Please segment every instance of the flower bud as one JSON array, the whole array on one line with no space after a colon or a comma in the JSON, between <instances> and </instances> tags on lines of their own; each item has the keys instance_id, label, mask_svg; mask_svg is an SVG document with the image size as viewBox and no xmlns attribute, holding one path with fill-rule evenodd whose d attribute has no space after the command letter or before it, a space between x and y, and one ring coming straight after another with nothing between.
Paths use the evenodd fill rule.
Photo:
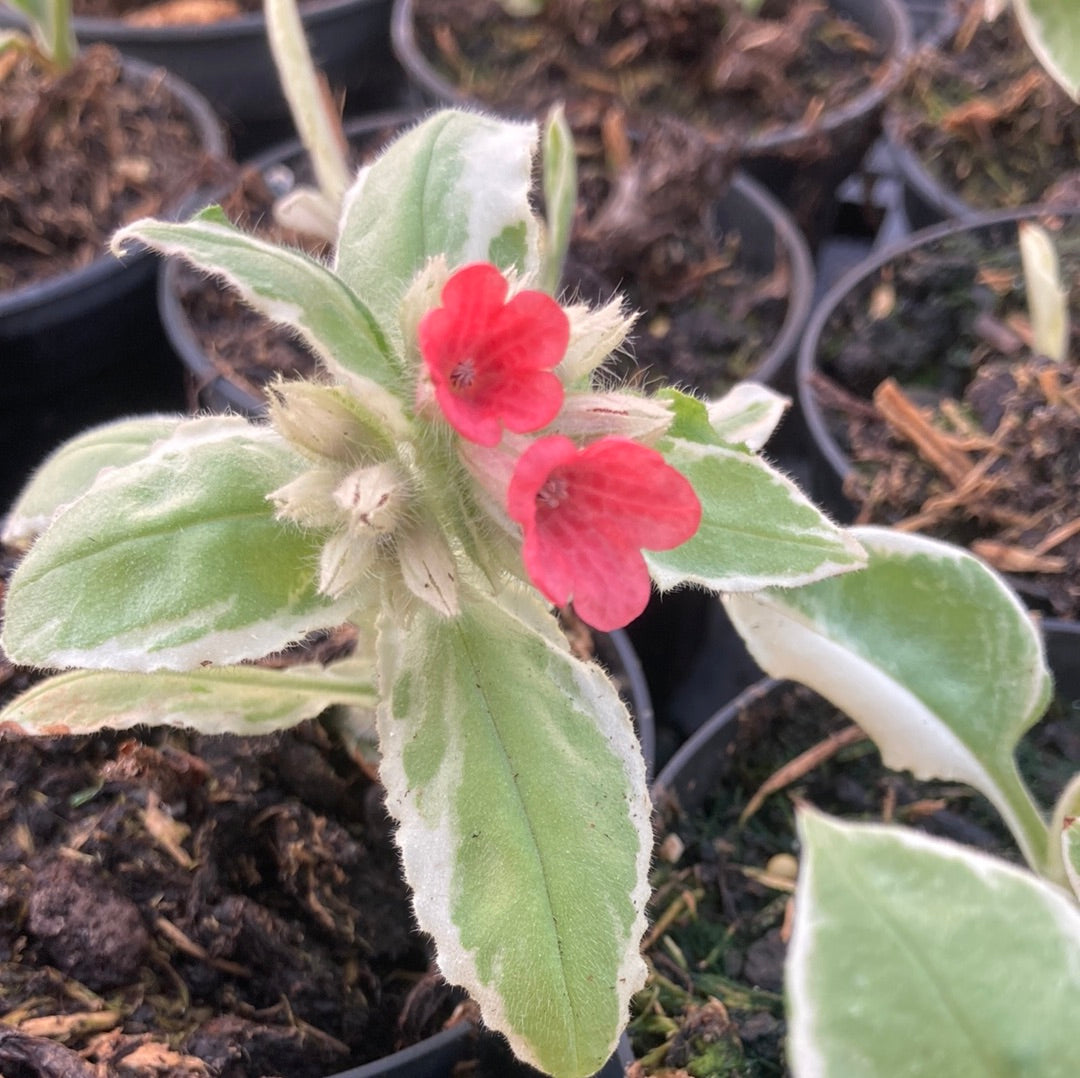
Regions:
<instances>
[{"instance_id":1,"label":"flower bud","mask_svg":"<svg viewBox=\"0 0 1080 1078\"><path fill-rule=\"evenodd\" d=\"M349 517L349 531L353 534L385 535L393 531L410 501L408 480L395 464L386 462L357 469L347 475L334 490L333 497L337 505Z\"/></svg>"},{"instance_id":2,"label":"flower bud","mask_svg":"<svg viewBox=\"0 0 1080 1078\"><path fill-rule=\"evenodd\" d=\"M340 524L341 511L333 495L340 480L340 475L328 469L314 468L304 473L267 496L276 505L278 517L288 519L304 527L317 528L329 528Z\"/></svg>"},{"instance_id":3,"label":"flower bud","mask_svg":"<svg viewBox=\"0 0 1080 1078\"><path fill-rule=\"evenodd\" d=\"M456 616L460 611L458 596L456 562L443 534L434 520L419 520L402 529L395 538L403 579L410 592L447 617Z\"/></svg>"},{"instance_id":4,"label":"flower bud","mask_svg":"<svg viewBox=\"0 0 1080 1078\"><path fill-rule=\"evenodd\" d=\"M633 327L637 315L625 313L622 298L616 297L602 307L593 308L583 304L575 304L563 307L570 324L570 337L565 356L555 371L567 387L587 386L592 373L604 364L613 351L621 345Z\"/></svg>"},{"instance_id":5,"label":"flower bud","mask_svg":"<svg viewBox=\"0 0 1080 1078\"><path fill-rule=\"evenodd\" d=\"M349 531L341 531L330 537L324 545L320 556L319 591L334 599L357 587L368 574L378 554L379 538L375 533L355 534Z\"/></svg>"},{"instance_id":6,"label":"flower bud","mask_svg":"<svg viewBox=\"0 0 1080 1078\"><path fill-rule=\"evenodd\" d=\"M270 420L283 437L299 450L309 456L340 461L353 461L383 442L376 432L366 428L355 411L347 406L339 389L309 381L297 380L274 382L268 395Z\"/></svg>"},{"instance_id":7,"label":"flower bud","mask_svg":"<svg viewBox=\"0 0 1080 1078\"><path fill-rule=\"evenodd\" d=\"M617 436L648 443L657 439L665 433L671 424L673 417L670 405L664 401L620 391L602 393L579 393L567 395L561 411L550 427L551 432L562 434L579 441L590 440L605 436Z\"/></svg>"}]
</instances>

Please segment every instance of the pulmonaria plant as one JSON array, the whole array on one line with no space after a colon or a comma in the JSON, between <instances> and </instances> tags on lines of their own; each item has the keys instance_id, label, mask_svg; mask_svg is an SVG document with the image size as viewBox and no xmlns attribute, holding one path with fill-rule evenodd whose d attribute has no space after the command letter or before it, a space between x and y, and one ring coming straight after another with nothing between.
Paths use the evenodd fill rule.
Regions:
<instances>
[{"instance_id":1,"label":"pulmonaria plant","mask_svg":"<svg viewBox=\"0 0 1080 1078\"><path fill-rule=\"evenodd\" d=\"M644 929L652 830L644 766L626 707L605 671L572 655L551 606L571 603L595 628L616 628L642 609L650 589L692 584L719 592L803 584L862 565L863 550L756 453L783 407L768 390L744 386L721 401L703 402L670 389L651 396L603 385L597 373L631 325L618 300L596 309L554 299L542 285L555 279L575 194L567 132L551 124L544 138L545 201L564 215L545 224L530 207L539 128L444 110L403 134L345 192L333 258L329 265L241 233L213 208L184 223L141 220L116 236L117 250L136 240L217 274L267 317L292 329L322 361L317 380L277 382L269 395L268 419L154 416L100 427L61 447L38 471L10 513L4 538L29 548L9 583L2 644L14 662L63 670L8 706L0 720L41 733L165 721L216 731L263 732L316 715L330 703L376 706L381 775L420 926L433 937L443 975L466 987L521 1056L559 1078L590 1075L609 1057L645 973L638 946ZM245 665L316 630L351 621L360 628L358 654L326 668L306 662L284 672Z\"/></svg>"}]
</instances>

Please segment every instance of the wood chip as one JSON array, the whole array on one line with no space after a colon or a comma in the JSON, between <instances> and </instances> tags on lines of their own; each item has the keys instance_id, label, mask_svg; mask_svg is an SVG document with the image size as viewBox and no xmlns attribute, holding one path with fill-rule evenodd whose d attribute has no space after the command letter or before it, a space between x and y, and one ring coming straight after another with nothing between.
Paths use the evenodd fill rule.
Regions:
<instances>
[{"instance_id":1,"label":"wood chip","mask_svg":"<svg viewBox=\"0 0 1080 1078\"><path fill-rule=\"evenodd\" d=\"M976 540L971 545L971 551L1000 572L1061 574L1066 571L1068 563L1066 558L1054 555L1040 554L1032 550L992 540Z\"/></svg>"},{"instance_id":2,"label":"wood chip","mask_svg":"<svg viewBox=\"0 0 1080 1078\"><path fill-rule=\"evenodd\" d=\"M893 430L913 444L921 457L938 471L955 486L959 486L972 467L971 458L951 442L910 399L894 378L888 378L879 385L874 395L874 404Z\"/></svg>"},{"instance_id":3,"label":"wood chip","mask_svg":"<svg viewBox=\"0 0 1080 1078\"><path fill-rule=\"evenodd\" d=\"M750 799L740 815L739 822L742 826L761 806L768 796L782 789L807 774L844 747L865 740L867 736L858 726L852 724L831 735L793 759L769 776Z\"/></svg>"},{"instance_id":4,"label":"wood chip","mask_svg":"<svg viewBox=\"0 0 1080 1078\"><path fill-rule=\"evenodd\" d=\"M110 1029L120 1023L122 1017L118 1012L107 1010L87 1012L75 1012L67 1014L42 1016L24 1019L17 1024L17 1028L22 1032L32 1036L42 1037L63 1042L92 1033Z\"/></svg>"}]
</instances>

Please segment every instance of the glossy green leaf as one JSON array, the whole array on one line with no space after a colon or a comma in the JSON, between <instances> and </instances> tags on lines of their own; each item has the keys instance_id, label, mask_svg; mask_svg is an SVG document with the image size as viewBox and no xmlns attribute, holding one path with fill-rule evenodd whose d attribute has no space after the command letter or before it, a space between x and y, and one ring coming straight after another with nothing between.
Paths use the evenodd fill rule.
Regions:
<instances>
[{"instance_id":1,"label":"glossy green leaf","mask_svg":"<svg viewBox=\"0 0 1080 1078\"><path fill-rule=\"evenodd\" d=\"M336 273L365 301L388 332L397 334L400 301L414 278L432 256L443 255L451 269L470 262L489 261L504 269L535 271L538 267L538 225L529 203L533 159L539 137L536 125L509 122L471 112L443 109L397 139L371 166L363 170L347 194L336 256Z\"/></svg>"},{"instance_id":2,"label":"glossy green leaf","mask_svg":"<svg viewBox=\"0 0 1080 1078\"><path fill-rule=\"evenodd\" d=\"M305 464L272 430L235 418L215 417L188 421L141 460L102 474L86 494L60 511L12 575L7 598L2 646L15 663L56 668L81 667L136 670L189 669L208 663L227 664L258 657L287 645L312 630L344 622L350 611L346 604L328 602L315 591L320 535L277 522L267 495L297 474Z\"/></svg>"},{"instance_id":3,"label":"glossy green leaf","mask_svg":"<svg viewBox=\"0 0 1080 1078\"><path fill-rule=\"evenodd\" d=\"M251 306L273 322L293 328L312 351L332 373L341 370L366 380L371 394L379 396L385 408L398 413L401 407L390 394L399 388L400 374L382 329L360 298L324 265L300 251L266 242L244 233L228 222L219 207L209 207L188 221L176 223L141 218L114 234L111 247L118 255L130 241L143 242L164 256L179 256L205 272L224 279Z\"/></svg>"},{"instance_id":4,"label":"glossy green leaf","mask_svg":"<svg viewBox=\"0 0 1080 1078\"><path fill-rule=\"evenodd\" d=\"M11 507L3 529L2 540L5 544L22 547L39 534L59 508L85 492L103 468L121 466L145 456L152 445L171 434L182 420L177 416L155 415L115 421L92 428L65 442L50 454L35 471Z\"/></svg>"},{"instance_id":5,"label":"glossy green leaf","mask_svg":"<svg viewBox=\"0 0 1080 1078\"><path fill-rule=\"evenodd\" d=\"M1017 773L1012 753L1020 737L1044 713L1051 683L1038 632L1018 599L997 575L966 551L942 542L880 528L856 528L852 533L869 555L868 568L801 588L725 597L725 606L756 660L769 675L800 680L839 706L875 740L887 767L910 770L919 778L961 779L983 792L998 807L1032 864L1045 865L1046 829Z\"/></svg>"},{"instance_id":6,"label":"glossy green leaf","mask_svg":"<svg viewBox=\"0 0 1080 1078\"><path fill-rule=\"evenodd\" d=\"M370 667L348 661L327 668L316 662L277 669L250 665L207 668L183 672L165 671L139 673L104 670L81 670L58 675L40 682L0 711L0 727L11 724L31 734L88 733L104 728L121 729L143 724L189 727L208 734L260 734L295 725L339 703L373 708L376 698Z\"/></svg>"},{"instance_id":7,"label":"glossy green leaf","mask_svg":"<svg viewBox=\"0 0 1080 1078\"><path fill-rule=\"evenodd\" d=\"M676 418L671 434L658 445L668 462L691 481L702 505L702 522L692 539L670 551L648 552L644 555L655 580L662 590L691 582L715 591L747 591L775 585L797 585L856 568L865 560L857 542L826 518L787 477L742 447L724 444L711 425L704 404L687 398L675 402ZM688 400L697 412L687 409Z\"/></svg>"},{"instance_id":8,"label":"glossy green leaf","mask_svg":"<svg viewBox=\"0 0 1080 1078\"><path fill-rule=\"evenodd\" d=\"M1074 0L1013 0L1016 15L1027 42L1043 67L1065 90L1075 100L1080 100L1080 8Z\"/></svg>"},{"instance_id":9,"label":"glossy green leaf","mask_svg":"<svg viewBox=\"0 0 1080 1078\"><path fill-rule=\"evenodd\" d=\"M962 1075L966 1078L1073 1078L1080 1060L1077 1032L1080 1015L1080 909L1052 884L984 854L903 828L843 823L809 811L799 814L803 852L786 974L789 1031L788 1058L796 1078L939 1078Z\"/></svg>"},{"instance_id":10,"label":"glossy green leaf","mask_svg":"<svg viewBox=\"0 0 1080 1078\"><path fill-rule=\"evenodd\" d=\"M584 1078L606 1061L626 1020L629 996L644 983L644 967L640 955L652 838L644 766L628 714L608 676L597 666L574 659L545 606L529 590L514 588L497 597L466 591L460 616L448 619L422 607L407 627L386 617L380 626L379 675L386 696L378 714L383 778L420 924L435 939L440 967L447 980L464 985L480 1005L485 1021L506 1034L517 1053L556 1078Z\"/></svg>"}]
</instances>

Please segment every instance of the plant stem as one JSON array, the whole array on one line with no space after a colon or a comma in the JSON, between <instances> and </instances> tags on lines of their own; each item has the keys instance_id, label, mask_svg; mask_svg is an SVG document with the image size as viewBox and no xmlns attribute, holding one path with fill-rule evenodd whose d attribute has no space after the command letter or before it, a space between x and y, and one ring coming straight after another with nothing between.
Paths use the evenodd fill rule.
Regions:
<instances>
[{"instance_id":1,"label":"plant stem","mask_svg":"<svg viewBox=\"0 0 1080 1078\"><path fill-rule=\"evenodd\" d=\"M350 172L346 158L346 146L339 120L328 105L308 47L301 20L294 0L263 0L268 38L282 89L301 140L311 159L320 193L337 209L349 184Z\"/></svg>"}]
</instances>

